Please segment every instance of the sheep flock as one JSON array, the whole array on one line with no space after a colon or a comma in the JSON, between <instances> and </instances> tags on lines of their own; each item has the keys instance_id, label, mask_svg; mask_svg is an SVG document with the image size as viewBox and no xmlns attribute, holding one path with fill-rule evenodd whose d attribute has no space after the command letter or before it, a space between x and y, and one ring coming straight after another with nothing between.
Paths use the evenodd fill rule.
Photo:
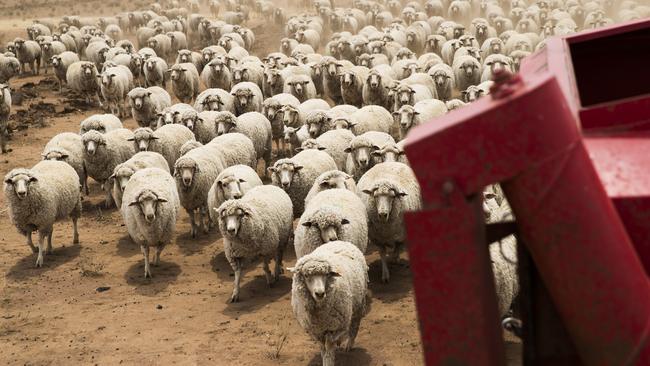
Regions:
<instances>
[{"instance_id":1,"label":"sheep flock","mask_svg":"<svg viewBox=\"0 0 650 366\"><path fill-rule=\"evenodd\" d=\"M68 16L34 20L22 36L0 46L0 143L3 155L13 153L7 125L12 112L12 85L24 75L46 73L57 80L55 92L73 91L104 112L79 121L79 129L54 136L44 147L41 163L8 171L3 184L10 220L35 254L36 267L44 266L51 251L55 222L69 218L74 222L74 246L85 239L77 232L77 220L84 215L81 202L88 196L88 177L100 185L105 194L104 209L116 208L123 217L125 232L144 256L144 277L154 279L164 248L179 234L197 240L212 231L224 238L224 253L234 273L230 302L244 302L253 295L242 288L246 270L262 265L269 287L285 276L292 279L291 308L298 323L320 346L323 365L335 365L335 349L351 350L364 316L373 310L369 282L389 283L391 270L408 244L404 228L404 212L421 209L420 188L402 148L410 130L490 94L493 74L501 69L516 73L525 57L545 47L545 39L650 16L650 6L632 0L299 0L287 8L272 0L160 0L144 9L101 17ZM490 249L501 316L507 316L518 291L515 260L516 242L511 236ZM272 23L284 32L273 53L255 55L256 35L248 26L254 20ZM500 187L491 185L484 193L484 212L488 223L513 218ZM369 276L366 255L377 250L380 255L381 276ZM190 233L179 233L175 226L187 213L191 223ZM283 263L287 251L296 252L296 263ZM36 246L32 240L32 233L39 233ZM125 129L126 120L138 129Z\"/></svg>"}]
</instances>

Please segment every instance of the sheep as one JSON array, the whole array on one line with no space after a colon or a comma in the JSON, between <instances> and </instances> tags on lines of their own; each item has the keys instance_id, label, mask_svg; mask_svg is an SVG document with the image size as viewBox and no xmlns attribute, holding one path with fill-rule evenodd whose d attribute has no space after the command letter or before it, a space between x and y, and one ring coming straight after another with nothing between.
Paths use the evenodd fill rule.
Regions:
<instances>
[{"instance_id":1,"label":"sheep","mask_svg":"<svg viewBox=\"0 0 650 366\"><path fill-rule=\"evenodd\" d=\"M216 210L224 201L232 199L240 199L252 188L263 185L263 183L254 169L247 165L238 164L224 169L217 177L214 183L211 187L207 197L208 211L210 218L213 222L218 222L218 218L216 214Z\"/></svg>"},{"instance_id":2,"label":"sheep","mask_svg":"<svg viewBox=\"0 0 650 366\"><path fill-rule=\"evenodd\" d=\"M154 50L157 55L162 58L169 61L172 54L172 41L170 37L165 34L157 34L147 39L147 46Z\"/></svg>"},{"instance_id":3,"label":"sheep","mask_svg":"<svg viewBox=\"0 0 650 366\"><path fill-rule=\"evenodd\" d=\"M137 153L126 161L117 165L114 169L112 174L108 179L114 183L111 189L112 197L118 208L122 207L122 203L123 193L131 177L138 171L147 168L159 168L169 173L170 171L167 162L161 154L155 152L143 151Z\"/></svg>"},{"instance_id":4,"label":"sheep","mask_svg":"<svg viewBox=\"0 0 650 366\"><path fill-rule=\"evenodd\" d=\"M171 106L171 98L167 92L162 88L155 86L147 88L137 87L133 89L127 94L131 108L131 113L134 119L137 123L139 127L152 127L156 125L158 117L158 113L162 112L166 108Z\"/></svg>"},{"instance_id":5,"label":"sheep","mask_svg":"<svg viewBox=\"0 0 650 366\"><path fill-rule=\"evenodd\" d=\"M403 163L410 166L410 165L404 151L404 144L406 140L402 140L396 143L389 142L375 150L371 152L372 157L379 163L384 162L398 162Z\"/></svg>"},{"instance_id":6,"label":"sheep","mask_svg":"<svg viewBox=\"0 0 650 366\"><path fill-rule=\"evenodd\" d=\"M255 62L243 62L236 66L231 69L232 73L233 83L247 82L251 82L257 85L261 88L263 87L264 79L264 70L261 63Z\"/></svg>"},{"instance_id":7,"label":"sheep","mask_svg":"<svg viewBox=\"0 0 650 366\"><path fill-rule=\"evenodd\" d=\"M193 108L198 112L207 111L226 111L234 113L235 111L234 102L234 98L227 90L216 88L211 88L205 90L198 95Z\"/></svg>"},{"instance_id":8,"label":"sheep","mask_svg":"<svg viewBox=\"0 0 650 366\"><path fill-rule=\"evenodd\" d=\"M50 62L52 63L55 75L57 78L59 86L59 92L63 91L62 90L62 86L65 82L67 84L66 74L68 69L70 65L80 60L77 54L69 51L65 51L57 55L55 55L50 58Z\"/></svg>"},{"instance_id":9,"label":"sheep","mask_svg":"<svg viewBox=\"0 0 650 366\"><path fill-rule=\"evenodd\" d=\"M129 91L130 91L133 83L133 76L129 68L125 66L120 65L115 67L111 67L105 70L100 76L100 87L101 93L110 110L113 114L123 118L127 116L127 109L125 104L125 100Z\"/></svg>"},{"instance_id":10,"label":"sheep","mask_svg":"<svg viewBox=\"0 0 650 366\"><path fill-rule=\"evenodd\" d=\"M248 191L241 199L225 201L217 210L219 218L219 228L224 238L224 251L227 259L235 273L233 293L230 298L230 302L238 302L240 298L240 284L244 262L249 261L262 257L263 266L268 286L279 280L284 250L292 241L293 233L292 201L286 193L279 188L272 186L257 186ZM275 267L273 279L269 268L269 261L275 257Z\"/></svg>"},{"instance_id":11,"label":"sheep","mask_svg":"<svg viewBox=\"0 0 650 366\"><path fill-rule=\"evenodd\" d=\"M370 131L374 131L383 132L389 134L394 138L398 138L399 134L397 130L393 125L395 124L392 114L380 106L370 105L362 108L346 117L339 117L334 122L336 128L350 129L356 136L363 134Z\"/></svg>"},{"instance_id":12,"label":"sheep","mask_svg":"<svg viewBox=\"0 0 650 366\"><path fill-rule=\"evenodd\" d=\"M0 55L0 83L8 83L10 79L14 77L19 75L21 68L19 60L15 56L10 56Z\"/></svg>"},{"instance_id":13,"label":"sheep","mask_svg":"<svg viewBox=\"0 0 650 366\"><path fill-rule=\"evenodd\" d=\"M0 84L0 147L3 154L11 151L12 150L7 148L8 130L8 122L11 111L12 100L10 90L9 84Z\"/></svg>"},{"instance_id":14,"label":"sheep","mask_svg":"<svg viewBox=\"0 0 650 366\"><path fill-rule=\"evenodd\" d=\"M301 147L296 150L301 151L307 149L315 149L327 152L334 160L339 170L344 170L346 166L347 156L345 149L349 147L350 143L355 137L351 131L344 129L338 130L331 130L322 134L315 139L304 140Z\"/></svg>"},{"instance_id":15,"label":"sheep","mask_svg":"<svg viewBox=\"0 0 650 366\"><path fill-rule=\"evenodd\" d=\"M356 194L358 194L356 184L352 176L340 170L332 170L322 173L315 181L305 199L305 206L307 207L312 198L322 191L330 189L346 189Z\"/></svg>"},{"instance_id":16,"label":"sheep","mask_svg":"<svg viewBox=\"0 0 650 366\"><path fill-rule=\"evenodd\" d=\"M4 193L10 221L17 229L19 233L26 236L28 245L33 253L38 253L35 267L42 267L44 254L52 254L52 238L54 222L70 217L73 224L73 244L79 244L77 221L81 214L81 199L79 185L79 177L73 168L65 162L45 160L38 163L30 169L18 168L11 171L4 177ZM39 231L38 249L32 244L32 231ZM45 240L47 236L47 247L45 247Z\"/></svg>"},{"instance_id":17,"label":"sheep","mask_svg":"<svg viewBox=\"0 0 650 366\"><path fill-rule=\"evenodd\" d=\"M385 144L390 143L394 143L395 141L391 136L382 132L370 131L353 138L343 152L347 153L345 167L345 171L353 177L355 181L358 181L362 175L376 164L377 160L373 158L372 153L373 151L378 149Z\"/></svg>"},{"instance_id":18,"label":"sheep","mask_svg":"<svg viewBox=\"0 0 650 366\"><path fill-rule=\"evenodd\" d=\"M298 147L302 146L302 143L310 138L309 131L308 133L307 125L302 125L304 126L298 128L292 127L284 126L283 135L283 152L287 144L289 145L289 156L293 156Z\"/></svg>"},{"instance_id":19,"label":"sheep","mask_svg":"<svg viewBox=\"0 0 650 366\"><path fill-rule=\"evenodd\" d=\"M178 159L175 163L174 168L174 175L180 198L181 205L187 212L190 217L191 227L190 235L193 239L199 234L199 229L205 233L208 232L209 225L204 225L204 218L207 208L207 196L212 184L220 172L225 168L223 160L215 146L207 144L189 151ZM196 224L195 210L198 210L199 216L199 225Z\"/></svg>"},{"instance_id":20,"label":"sheep","mask_svg":"<svg viewBox=\"0 0 650 366\"><path fill-rule=\"evenodd\" d=\"M290 105L297 108L300 104L300 102L295 96L285 93L280 93L264 100L263 105L263 113L269 120L271 124L272 134L272 138L276 144L276 148L281 151L285 151L283 136L284 130L283 132L284 126L282 120L282 114L281 110L284 105ZM282 147L279 145L282 141Z\"/></svg>"},{"instance_id":21,"label":"sheep","mask_svg":"<svg viewBox=\"0 0 650 366\"><path fill-rule=\"evenodd\" d=\"M289 159L278 159L273 166L268 168L271 174L272 184L281 188L288 193L293 204L293 211L294 217L298 217L304 212L304 201L316 178L323 172L336 169L336 163L330 155L324 152L317 150L304 150Z\"/></svg>"},{"instance_id":22,"label":"sheep","mask_svg":"<svg viewBox=\"0 0 650 366\"><path fill-rule=\"evenodd\" d=\"M298 128L305 124L308 117L312 112L319 110L329 110L330 108L328 103L321 99L310 99L300 104L297 108L291 105L286 105L282 107L283 121L286 126L291 127Z\"/></svg>"},{"instance_id":23,"label":"sheep","mask_svg":"<svg viewBox=\"0 0 650 366\"><path fill-rule=\"evenodd\" d=\"M164 109L156 115L158 120L156 128L159 128L167 124L175 124L182 123L182 115L187 111L195 111L191 105L184 103L176 103Z\"/></svg>"},{"instance_id":24,"label":"sheep","mask_svg":"<svg viewBox=\"0 0 650 366\"><path fill-rule=\"evenodd\" d=\"M326 243L339 240L347 241L355 245L364 254L368 244L368 220L365 206L357 194L346 189L335 188L322 191L311 198L304 212L301 216L295 231L294 244L297 260L312 252L318 247Z\"/></svg>"},{"instance_id":25,"label":"sheep","mask_svg":"<svg viewBox=\"0 0 650 366\"><path fill-rule=\"evenodd\" d=\"M200 142L195 140L190 140L183 144L179 150L179 156L183 156L184 155L188 152L198 147L202 146L204 145Z\"/></svg>"},{"instance_id":26,"label":"sheep","mask_svg":"<svg viewBox=\"0 0 650 366\"><path fill-rule=\"evenodd\" d=\"M91 130L95 130L103 134L117 129L122 129L123 125L119 118L111 114L96 114L88 117L80 122L80 130L79 134L82 135L87 132Z\"/></svg>"},{"instance_id":27,"label":"sheep","mask_svg":"<svg viewBox=\"0 0 650 366\"><path fill-rule=\"evenodd\" d=\"M436 99L431 99L418 102L414 106L408 105L403 105L395 114L399 121L400 139L404 139L412 127L428 122L447 113L447 108L444 102Z\"/></svg>"},{"instance_id":28,"label":"sheep","mask_svg":"<svg viewBox=\"0 0 650 366\"><path fill-rule=\"evenodd\" d=\"M166 34L169 38L171 42L171 46L170 51L171 54L177 54L181 50L188 49L188 43L186 35L182 32L178 31L167 32Z\"/></svg>"},{"instance_id":29,"label":"sheep","mask_svg":"<svg viewBox=\"0 0 650 366\"><path fill-rule=\"evenodd\" d=\"M199 93L199 74L194 64L190 63L175 64L170 69L173 93L182 103L191 103L195 100Z\"/></svg>"},{"instance_id":30,"label":"sheep","mask_svg":"<svg viewBox=\"0 0 650 366\"><path fill-rule=\"evenodd\" d=\"M387 258L387 249L392 248L393 259L399 258L399 248L406 240L403 219L404 212L417 210L421 209L420 187L412 171L407 165L397 162L384 162L376 165L365 173L357 183L357 188L367 209L369 224L369 240L379 247L382 266L382 281L386 283L390 280Z\"/></svg>"},{"instance_id":31,"label":"sheep","mask_svg":"<svg viewBox=\"0 0 650 366\"><path fill-rule=\"evenodd\" d=\"M256 84L249 82L243 82L232 86L231 93L235 98L235 107L236 115L240 115L249 112L262 112L263 95L260 88Z\"/></svg>"},{"instance_id":32,"label":"sheep","mask_svg":"<svg viewBox=\"0 0 650 366\"><path fill-rule=\"evenodd\" d=\"M230 112L220 112L216 119L217 135L222 135L231 132L239 132L250 138L254 145L257 158L263 159L265 164L264 169L268 168L271 160L272 144L272 136L271 125L268 119L262 114L258 112L250 112L242 114L236 117Z\"/></svg>"},{"instance_id":33,"label":"sheep","mask_svg":"<svg viewBox=\"0 0 650 366\"><path fill-rule=\"evenodd\" d=\"M228 167L236 165L247 165L254 169L257 169L257 155L252 141L246 136L237 132L233 132L216 137L206 145L214 146L217 152L220 156L223 163L224 167Z\"/></svg>"},{"instance_id":34,"label":"sheep","mask_svg":"<svg viewBox=\"0 0 650 366\"><path fill-rule=\"evenodd\" d=\"M67 48L62 42L56 41L47 41L42 43L41 48L41 63L43 64L45 69L44 73L47 74L48 69L48 65L51 61L52 56L57 55L61 53L66 52Z\"/></svg>"},{"instance_id":35,"label":"sheep","mask_svg":"<svg viewBox=\"0 0 650 366\"><path fill-rule=\"evenodd\" d=\"M455 75L452 68L446 64L438 64L433 66L428 70L428 74L434 82L436 89L437 94L439 99L443 101L447 101L451 99L453 91L455 88Z\"/></svg>"},{"instance_id":36,"label":"sheep","mask_svg":"<svg viewBox=\"0 0 650 366\"><path fill-rule=\"evenodd\" d=\"M97 76L98 76L98 71L94 63L86 61L79 61L71 64L68 68L66 74L67 85L74 91L85 96L87 104L90 104L90 100L91 96L96 95L97 97L97 102L100 107L102 106L100 95L100 89Z\"/></svg>"},{"instance_id":37,"label":"sheep","mask_svg":"<svg viewBox=\"0 0 650 366\"><path fill-rule=\"evenodd\" d=\"M86 169L87 175L103 185L103 189L106 190L105 208L109 208L112 203L112 198L109 187L106 184L117 165L131 158L135 153L132 143L127 140L133 136L132 132L126 129L116 129L101 135L98 131L92 130L87 132L82 135L82 142L84 147L83 154L83 158Z\"/></svg>"},{"instance_id":38,"label":"sheep","mask_svg":"<svg viewBox=\"0 0 650 366\"><path fill-rule=\"evenodd\" d=\"M32 40L24 40L20 38L16 38L14 42L16 54L16 58L20 61L21 74L25 74L25 65L29 65L33 75L38 75L40 71L41 61L41 57L42 53L41 48L38 43Z\"/></svg>"},{"instance_id":39,"label":"sheep","mask_svg":"<svg viewBox=\"0 0 650 366\"><path fill-rule=\"evenodd\" d=\"M493 80L488 80L478 85L473 85L469 86L466 90L461 91L461 95L463 99L467 103L475 101L483 96L490 94L490 89L493 84Z\"/></svg>"},{"instance_id":40,"label":"sheep","mask_svg":"<svg viewBox=\"0 0 650 366\"><path fill-rule=\"evenodd\" d=\"M78 134L68 132L64 132L56 135L46 144L41 155L44 160L53 160L65 162L73 168L79 177L80 188L85 191L87 196L89 192L87 182L87 177L86 170L83 158L83 143L80 135Z\"/></svg>"},{"instance_id":41,"label":"sheep","mask_svg":"<svg viewBox=\"0 0 650 366\"><path fill-rule=\"evenodd\" d=\"M360 66L354 66L340 73L340 81L341 95L344 103L356 106L361 107L363 103L363 90L366 78L367 80L369 73L368 67Z\"/></svg>"},{"instance_id":42,"label":"sheep","mask_svg":"<svg viewBox=\"0 0 650 366\"><path fill-rule=\"evenodd\" d=\"M451 99L445 103L448 109L448 111L451 111L461 107L465 105L466 103L459 99Z\"/></svg>"},{"instance_id":43,"label":"sheep","mask_svg":"<svg viewBox=\"0 0 650 366\"><path fill-rule=\"evenodd\" d=\"M320 43L320 35L317 31L310 29L304 30L298 30L295 35L295 39L300 43L307 44L311 46L314 50L318 50Z\"/></svg>"},{"instance_id":44,"label":"sheep","mask_svg":"<svg viewBox=\"0 0 650 366\"><path fill-rule=\"evenodd\" d=\"M149 248L155 246L156 250L153 261L154 266L159 264L161 254L164 247L173 239L180 205L180 201L173 177L168 172L158 168L153 167L140 170L133 175L124 189L123 200L120 211L128 231L129 235L136 244L140 245L144 258L144 278L152 277L149 260Z\"/></svg>"},{"instance_id":45,"label":"sheep","mask_svg":"<svg viewBox=\"0 0 650 366\"><path fill-rule=\"evenodd\" d=\"M399 83L400 86L413 86L418 85L425 86L429 91L432 97L436 99L438 98L436 85L429 74L423 73L417 72L419 73L413 73L406 78L402 79Z\"/></svg>"},{"instance_id":46,"label":"sheep","mask_svg":"<svg viewBox=\"0 0 650 366\"><path fill-rule=\"evenodd\" d=\"M202 72L204 64L203 57L201 53L192 51L186 48L184 49L179 49L177 52L177 57L175 62L176 64L185 63L193 63L197 69Z\"/></svg>"},{"instance_id":47,"label":"sheep","mask_svg":"<svg viewBox=\"0 0 650 366\"><path fill-rule=\"evenodd\" d=\"M372 299L368 286L368 267L362 252L351 243L337 241L323 245L310 254L298 260L295 267L289 269L293 274L292 294L291 301L293 311L298 322L311 337L320 343L322 362L323 366L334 366L336 347L342 343L344 350L348 351L352 349L362 318L369 313Z\"/></svg>"},{"instance_id":48,"label":"sheep","mask_svg":"<svg viewBox=\"0 0 650 366\"><path fill-rule=\"evenodd\" d=\"M480 80L482 71L480 63L473 56L459 56L454 62L452 67L454 71L456 85L459 90L464 90L471 85L476 85L480 83Z\"/></svg>"},{"instance_id":49,"label":"sheep","mask_svg":"<svg viewBox=\"0 0 650 366\"><path fill-rule=\"evenodd\" d=\"M213 59L206 64L201 73L200 77L207 88L217 88L229 90L233 87L233 80L231 71L223 60L219 59Z\"/></svg>"},{"instance_id":50,"label":"sheep","mask_svg":"<svg viewBox=\"0 0 650 366\"><path fill-rule=\"evenodd\" d=\"M169 67L165 60L159 57L152 57L145 61L143 66L144 82L145 87L156 86L163 88L165 88L168 80L168 75L167 71Z\"/></svg>"},{"instance_id":51,"label":"sheep","mask_svg":"<svg viewBox=\"0 0 650 366\"><path fill-rule=\"evenodd\" d=\"M312 99L316 98L316 88L314 83L309 75L304 75L298 74L289 76L284 82L283 93L291 94L297 98L301 103L306 101Z\"/></svg>"},{"instance_id":52,"label":"sheep","mask_svg":"<svg viewBox=\"0 0 650 366\"><path fill-rule=\"evenodd\" d=\"M150 128L144 126L133 131L133 138L129 140L133 141L135 151L142 152L149 151L161 154L167 162L169 171L172 171L176 160L181 156L180 149L186 142L195 140L194 134L186 127L180 124L168 124L159 128L154 131Z\"/></svg>"}]
</instances>

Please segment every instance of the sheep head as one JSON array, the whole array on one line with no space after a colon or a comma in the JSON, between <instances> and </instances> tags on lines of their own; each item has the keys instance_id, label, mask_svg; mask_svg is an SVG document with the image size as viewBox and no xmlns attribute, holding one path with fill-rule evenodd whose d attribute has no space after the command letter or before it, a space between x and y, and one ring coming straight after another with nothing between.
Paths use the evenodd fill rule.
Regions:
<instances>
[{"instance_id":1,"label":"sheep head","mask_svg":"<svg viewBox=\"0 0 650 366\"><path fill-rule=\"evenodd\" d=\"M168 201L153 191L149 189L143 189L138 193L133 201L129 203L129 206L137 206L140 210L146 222L150 224L155 221L158 208L158 204L166 202Z\"/></svg>"},{"instance_id":2,"label":"sheep head","mask_svg":"<svg viewBox=\"0 0 650 366\"><path fill-rule=\"evenodd\" d=\"M395 143L387 143L379 149L372 152L372 156L380 162L398 162L400 156L404 155L404 151Z\"/></svg>"},{"instance_id":3,"label":"sheep head","mask_svg":"<svg viewBox=\"0 0 650 366\"><path fill-rule=\"evenodd\" d=\"M154 135L154 131L151 128L145 127L136 129L133 133L134 137L126 140L133 141L135 146L135 151L148 151L150 145L152 140L159 139Z\"/></svg>"},{"instance_id":4,"label":"sheep head","mask_svg":"<svg viewBox=\"0 0 650 366\"><path fill-rule=\"evenodd\" d=\"M233 175L228 175L216 181L217 187L220 192L222 196L225 200L234 199L239 199L243 196L243 192L241 184L247 182L242 178L238 178Z\"/></svg>"},{"instance_id":5,"label":"sheep head","mask_svg":"<svg viewBox=\"0 0 650 366\"><path fill-rule=\"evenodd\" d=\"M95 130L90 130L82 135L82 142L84 146L84 154L86 155L92 156L96 155L97 151L101 149L102 146L106 146L106 140L103 134Z\"/></svg>"},{"instance_id":6,"label":"sheep head","mask_svg":"<svg viewBox=\"0 0 650 366\"><path fill-rule=\"evenodd\" d=\"M307 228L307 230L313 230L317 231L322 243L337 241L341 235L343 225L347 225L351 222L346 218L340 216L342 216L339 211L328 206L322 206L306 218L301 225Z\"/></svg>"},{"instance_id":7,"label":"sheep head","mask_svg":"<svg viewBox=\"0 0 650 366\"><path fill-rule=\"evenodd\" d=\"M371 141L361 136L356 136L351 142L349 147L344 150L347 153L351 154L352 159L356 167L361 167L367 169L371 167L373 162L371 158L372 151L379 149L379 146L373 145Z\"/></svg>"},{"instance_id":8,"label":"sheep head","mask_svg":"<svg viewBox=\"0 0 650 366\"><path fill-rule=\"evenodd\" d=\"M285 190L290 188L296 174L299 174L300 170L303 169L303 166L296 163L290 159L279 159L273 166L268 168L274 182L275 183L279 183L281 187Z\"/></svg>"},{"instance_id":9,"label":"sheep head","mask_svg":"<svg viewBox=\"0 0 650 366\"><path fill-rule=\"evenodd\" d=\"M21 200L27 197L29 192L30 186L34 183L38 181L37 177L29 170L27 169L18 168L11 171L5 176L4 183L5 183L4 188L5 192L12 192Z\"/></svg>"},{"instance_id":10,"label":"sheep head","mask_svg":"<svg viewBox=\"0 0 650 366\"><path fill-rule=\"evenodd\" d=\"M223 204L218 208L214 208L218 213L221 224L225 229L224 236L236 237L245 223L252 214L252 210L244 203L237 201L226 201L228 202Z\"/></svg>"},{"instance_id":11,"label":"sheep head","mask_svg":"<svg viewBox=\"0 0 650 366\"><path fill-rule=\"evenodd\" d=\"M340 275L329 262L323 259L312 257L308 255L299 259L295 268L288 268L304 286L309 292L310 296L317 304L322 302L326 297L328 291Z\"/></svg>"},{"instance_id":12,"label":"sheep head","mask_svg":"<svg viewBox=\"0 0 650 366\"><path fill-rule=\"evenodd\" d=\"M174 175L177 180L179 180L185 190L189 190L192 186L194 179L195 175L199 172L199 168L197 162L192 158L187 156L183 156L177 160L174 166Z\"/></svg>"},{"instance_id":13,"label":"sheep head","mask_svg":"<svg viewBox=\"0 0 650 366\"><path fill-rule=\"evenodd\" d=\"M216 118L216 123L217 135L220 136L229 132L237 126L237 117L229 111L223 111L225 112L220 112Z\"/></svg>"},{"instance_id":14,"label":"sheep head","mask_svg":"<svg viewBox=\"0 0 650 366\"><path fill-rule=\"evenodd\" d=\"M381 220L387 223L393 211L393 207L396 201L398 201L403 197L407 195L402 189L392 182L385 180L379 180L369 189L364 189L363 193L368 194L374 202L376 209L376 213Z\"/></svg>"}]
</instances>

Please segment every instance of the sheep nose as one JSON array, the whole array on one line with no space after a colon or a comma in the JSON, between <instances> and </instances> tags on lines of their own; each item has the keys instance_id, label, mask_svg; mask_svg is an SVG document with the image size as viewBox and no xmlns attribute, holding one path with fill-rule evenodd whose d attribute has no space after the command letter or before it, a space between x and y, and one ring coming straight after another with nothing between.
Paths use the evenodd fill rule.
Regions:
<instances>
[{"instance_id":1,"label":"sheep nose","mask_svg":"<svg viewBox=\"0 0 650 366\"><path fill-rule=\"evenodd\" d=\"M388 212L379 212L378 215L383 221L387 221L388 219Z\"/></svg>"},{"instance_id":2,"label":"sheep nose","mask_svg":"<svg viewBox=\"0 0 650 366\"><path fill-rule=\"evenodd\" d=\"M315 295L317 299L322 300L325 296L325 292L321 290L316 290L315 292L314 290L314 295Z\"/></svg>"},{"instance_id":3,"label":"sheep nose","mask_svg":"<svg viewBox=\"0 0 650 366\"><path fill-rule=\"evenodd\" d=\"M189 178L183 178L183 182L185 186L187 186L191 185L191 179Z\"/></svg>"},{"instance_id":4,"label":"sheep nose","mask_svg":"<svg viewBox=\"0 0 650 366\"><path fill-rule=\"evenodd\" d=\"M27 193L26 191L17 191L16 193L19 199L20 197L21 199L26 197Z\"/></svg>"},{"instance_id":5,"label":"sheep nose","mask_svg":"<svg viewBox=\"0 0 650 366\"><path fill-rule=\"evenodd\" d=\"M147 222L151 223L151 221L152 223L155 217L153 213L147 213L145 217Z\"/></svg>"},{"instance_id":6,"label":"sheep nose","mask_svg":"<svg viewBox=\"0 0 650 366\"><path fill-rule=\"evenodd\" d=\"M366 158L360 158L359 161L360 165L365 166L367 165L368 161Z\"/></svg>"},{"instance_id":7,"label":"sheep nose","mask_svg":"<svg viewBox=\"0 0 650 366\"><path fill-rule=\"evenodd\" d=\"M236 199L240 199L242 196L242 194L240 193L236 193L232 196Z\"/></svg>"},{"instance_id":8,"label":"sheep nose","mask_svg":"<svg viewBox=\"0 0 650 366\"><path fill-rule=\"evenodd\" d=\"M231 227L227 228L228 233L232 235L235 235L236 233L236 229L234 227Z\"/></svg>"}]
</instances>

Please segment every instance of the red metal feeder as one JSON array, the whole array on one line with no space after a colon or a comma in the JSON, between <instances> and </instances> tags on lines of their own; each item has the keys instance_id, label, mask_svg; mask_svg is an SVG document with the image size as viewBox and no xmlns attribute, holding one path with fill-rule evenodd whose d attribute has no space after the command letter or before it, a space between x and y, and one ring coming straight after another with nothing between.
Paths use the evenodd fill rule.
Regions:
<instances>
[{"instance_id":1,"label":"red metal feeder","mask_svg":"<svg viewBox=\"0 0 650 366\"><path fill-rule=\"evenodd\" d=\"M650 72L632 81L613 70L642 69L638 57L650 39L650 20L548 41L546 49L530 57L521 67L521 77L498 81L492 95L411 131L405 150L422 188L423 211L406 215L410 257L426 362L430 365L504 365L503 345L481 207L482 191L485 186L499 181L515 214L520 253L520 274L524 328L524 363L532 365L650 365L650 283L647 276L650 260L650 209L650 169L650 154L650 100Z\"/></svg>"}]
</instances>

